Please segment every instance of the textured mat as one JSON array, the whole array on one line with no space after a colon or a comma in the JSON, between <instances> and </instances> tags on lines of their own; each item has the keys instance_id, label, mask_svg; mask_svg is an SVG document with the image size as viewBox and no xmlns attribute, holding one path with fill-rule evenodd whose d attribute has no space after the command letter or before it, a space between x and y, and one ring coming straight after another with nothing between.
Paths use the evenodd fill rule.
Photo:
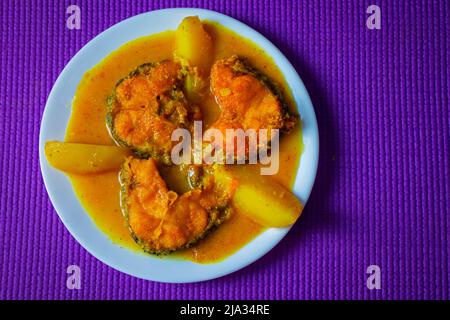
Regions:
<instances>
[{"instance_id":1,"label":"textured mat","mask_svg":"<svg viewBox=\"0 0 450 320\"><path fill-rule=\"evenodd\" d=\"M0 75L0 175L0 298L66 299L93 298L120 299L186 299L209 298L314 299L450 298L449 221L450 192L449 125L449 67L450 7L448 1L373 1L381 7L381 30L367 30L366 24L368 1L193 1L2 1L0 5L1 68ZM136 279L114 270L98 261L78 245L61 223L46 194L38 163L38 140L40 120L47 97L59 73L75 53L92 38L110 26L130 16L164 7L204 7L224 13L240 20L261 32L278 46L295 66L310 92L319 122L321 144L319 172L311 198L301 219L282 242L267 255L247 268L226 277L198 284L170 285ZM81 30L69 30L65 27L66 7L77 3L81 9ZM69 264L80 265L82 273L81 290L66 289L66 269ZM368 290L366 286L366 267L374 263L381 267L381 290Z\"/></svg>"}]
</instances>

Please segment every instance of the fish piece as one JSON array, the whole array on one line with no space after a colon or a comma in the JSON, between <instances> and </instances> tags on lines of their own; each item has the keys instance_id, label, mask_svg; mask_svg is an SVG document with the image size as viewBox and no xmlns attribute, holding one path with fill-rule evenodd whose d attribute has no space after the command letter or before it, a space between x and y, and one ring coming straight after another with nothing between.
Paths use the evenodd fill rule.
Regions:
<instances>
[{"instance_id":1,"label":"fish piece","mask_svg":"<svg viewBox=\"0 0 450 320\"><path fill-rule=\"evenodd\" d=\"M170 154L173 144L171 137L172 132L177 128L189 128L191 124L191 118L197 110L190 109L181 88L183 76L182 67L173 61L166 60L160 62L141 65L127 76L118 82L112 95L108 100L107 125L113 138L119 145L130 148L141 157L151 157L166 164L170 164Z\"/></svg>"},{"instance_id":2,"label":"fish piece","mask_svg":"<svg viewBox=\"0 0 450 320\"><path fill-rule=\"evenodd\" d=\"M162 254L189 247L207 235L212 228L222 223L231 214L231 208L229 204L230 192L220 185L216 185L212 176L205 177L201 187L187 192L181 195L168 189L166 184L159 173L156 163L153 159L140 159L129 156L124 163L120 173L121 193L121 206L131 233L136 242L148 253Z\"/></svg>"},{"instance_id":3,"label":"fish piece","mask_svg":"<svg viewBox=\"0 0 450 320\"><path fill-rule=\"evenodd\" d=\"M270 129L280 129L281 132L287 132L297 123L297 118L289 112L288 107L284 100L283 95L276 85L271 82L268 78L257 70L249 66L244 60L235 55L231 57L217 61L213 66L211 70L211 90L221 110L221 114L215 123L211 127L221 130L225 139L226 129L242 129L245 131L249 129L254 129L258 132L259 129L268 129L269 133L266 138L257 135L259 147L270 143ZM224 145L227 143L224 138Z\"/></svg>"}]
</instances>

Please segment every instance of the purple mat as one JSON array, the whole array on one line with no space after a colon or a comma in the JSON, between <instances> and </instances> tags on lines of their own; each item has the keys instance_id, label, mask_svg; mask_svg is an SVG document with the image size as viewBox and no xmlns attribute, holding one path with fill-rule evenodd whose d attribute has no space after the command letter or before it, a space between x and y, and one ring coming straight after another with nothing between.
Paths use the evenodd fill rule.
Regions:
<instances>
[{"instance_id":1,"label":"purple mat","mask_svg":"<svg viewBox=\"0 0 450 320\"><path fill-rule=\"evenodd\" d=\"M366 8L372 1L239 1L91 1L2 1L0 5L1 64L0 77L0 169L1 173L0 210L0 298L63 299L339 299L450 299L449 224L450 188L449 139L449 67L450 7L448 1L375 1L381 8L381 30L367 30L366 25ZM47 97L59 73L75 53L92 38L110 26L128 17L147 11L166 7L204 7L224 13L240 20L261 32L279 47L295 66L309 91L318 117L321 145L318 175L314 189L303 216L281 243L267 255L247 268L225 277L204 283L172 285L140 280L118 272L100 262L81 248L64 227L53 208L45 191L38 162L38 137L41 117ZM65 27L66 7L77 3L81 9L81 30L70 30ZM66 267L71 264L79 265L82 273L81 290L66 289ZM366 268L373 263L381 268L381 290L368 290Z\"/></svg>"}]
</instances>

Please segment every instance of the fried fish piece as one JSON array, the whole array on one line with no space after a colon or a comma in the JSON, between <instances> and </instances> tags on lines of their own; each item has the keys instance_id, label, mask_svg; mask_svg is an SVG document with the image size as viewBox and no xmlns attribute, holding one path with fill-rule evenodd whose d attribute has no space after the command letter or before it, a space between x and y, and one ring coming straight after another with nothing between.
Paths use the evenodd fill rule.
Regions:
<instances>
[{"instance_id":1,"label":"fried fish piece","mask_svg":"<svg viewBox=\"0 0 450 320\"><path fill-rule=\"evenodd\" d=\"M258 132L259 129L280 129L281 132L287 132L297 123L297 118L289 112L288 107L279 88L275 85L264 75L257 70L251 67L241 58L236 55L229 57L229 58L217 61L213 66L211 70L211 90L221 110L221 114L212 127L220 130L225 138L225 129L254 129ZM263 145L268 144L270 139L270 133L267 140L258 136L258 144Z\"/></svg>"},{"instance_id":2,"label":"fried fish piece","mask_svg":"<svg viewBox=\"0 0 450 320\"><path fill-rule=\"evenodd\" d=\"M201 187L187 192L181 195L168 189L157 168L156 163L153 159L141 159L130 157L125 160L120 173L121 193L121 206L131 233L136 242L148 253L162 254L189 247L201 239L214 227L219 225L227 218L231 211L229 204L230 192L215 183L212 176L206 177Z\"/></svg>"},{"instance_id":3,"label":"fried fish piece","mask_svg":"<svg viewBox=\"0 0 450 320\"><path fill-rule=\"evenodd\" d=\"M172 61L167 60L159 62L142 65L118 82L113 93L108 100L107 125L113 138L119 145L131 148L141 157L151 157L166 164L170 164L170 154L172 146L171 135L176 128L189 128L191 119L198 110L189 107L182 90L183 71L180 65Z\"/></svg>"}]
</instances>

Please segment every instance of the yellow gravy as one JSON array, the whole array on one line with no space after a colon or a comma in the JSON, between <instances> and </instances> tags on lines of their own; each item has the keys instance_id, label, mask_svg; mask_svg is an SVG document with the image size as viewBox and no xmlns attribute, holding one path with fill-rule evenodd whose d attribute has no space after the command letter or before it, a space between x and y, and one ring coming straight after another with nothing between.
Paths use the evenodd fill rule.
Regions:
<instances>
[{"instance_id":1,"label":"yellow gravy","mask_svg":"<svg viewBox=\"0 0 450 320\"><path fill-rule=\"evenodd\" d=\"M110 145L114 144L107 130L105 122L107 97L111 94L117 81L141 64L148 62L172 58L174 46L174 31L168 31L155 35L139 38L124 45L112 53L92 69L86 72L77 88L72 107L72 114L67 128L65 140L71 142ZM118 171L92 175L69 175L70 179L78 198L97 226L110 237L113 242L124 247L141 251L130 236L120 209ZM239 249L263 231L263 228L235 210L230 219L192 248L186 250L176 255L199 263L208 263L220 261ZM255 66L284 88L285 93L291 105L293 105L283 77L271 58L266 55L264 51L250 41L242 38L233 32L216 24L208 22L206 26L215 43L215 60L235 54L245 57ZM302 149L301 129L299 125L293 132L281 138L280 147L280 169L275 179L291 189L296 174ZM217 116L219 109L211 95L201 104L205 126L211 124ZM169 180L177 181L176 172Z\"/></svg>"}]
</instances>

